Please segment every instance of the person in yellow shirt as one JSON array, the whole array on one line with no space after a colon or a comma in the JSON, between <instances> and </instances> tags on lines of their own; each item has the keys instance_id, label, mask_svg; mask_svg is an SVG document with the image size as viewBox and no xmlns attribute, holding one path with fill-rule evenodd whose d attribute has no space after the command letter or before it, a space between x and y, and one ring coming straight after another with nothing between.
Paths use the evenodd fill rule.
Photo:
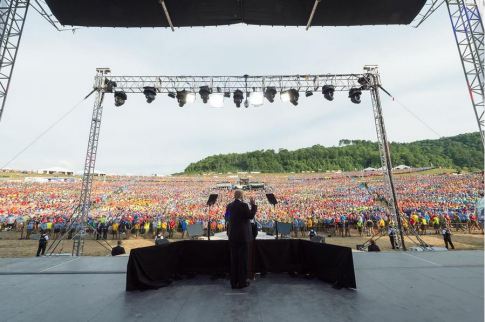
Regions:
<instances>
[{"instance_id":1,"label":"person in yellow shirt","mask_svg":"<svg viewBox=\"0 0 485 322\"><path fill-rule=\"evenodd\" d=\"M379 218L381 219L378 222L378 226L381 234L385 234L385 222L383 218Z\"/></svg>"},{"instance_id":2,"label":"person in yellow shirt","mask_svg":"<svg viewBox=\"0 0 485 322\"><path fill-rule=\"evenodd\" d=\"M167 223L168 222L164 221L161 223L162 235L164 238L167 231Z\"/></svg>"},{"instance_id":3,"label":"person in yellow shirt","mask_svg":"<svg viewBox=\"0 0 485 322\"><path fill-rule=\"evenodd\" d=\"M115 222L113 222L112 227L112 238L114 241L115 237L118 237L119 223Z\"/></svg>"}]
</instances>

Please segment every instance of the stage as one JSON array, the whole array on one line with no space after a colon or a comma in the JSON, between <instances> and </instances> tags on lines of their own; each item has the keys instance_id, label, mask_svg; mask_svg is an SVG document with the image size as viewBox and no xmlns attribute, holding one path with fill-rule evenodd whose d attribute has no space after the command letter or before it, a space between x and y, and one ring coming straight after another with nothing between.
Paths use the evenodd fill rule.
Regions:
<instances>
[{"instance_id":1,"label":"stage","mask_svg":"<svg viewBox=\"0 0 485 322\"><path fill-rule=\"evenodd\" d=\"M432 321L483 321L484 280L483 269L483 251L453 251L455 252L405 253L392 252L382 253L353 253L358 290L335 290L328 284L317 279L292 278L285 274L269 274L265 279L257 278L247 290L231 290L228 280L212 280L207 276L200 276L190 280L182 280L160 289L141 292L125 292L126 268L128 257L72 257L0 259L0 283L2 290L0 305L2 320L9 321L105 321L129 320L148 321L364 321Z\"/></svg>"}]
</instances>

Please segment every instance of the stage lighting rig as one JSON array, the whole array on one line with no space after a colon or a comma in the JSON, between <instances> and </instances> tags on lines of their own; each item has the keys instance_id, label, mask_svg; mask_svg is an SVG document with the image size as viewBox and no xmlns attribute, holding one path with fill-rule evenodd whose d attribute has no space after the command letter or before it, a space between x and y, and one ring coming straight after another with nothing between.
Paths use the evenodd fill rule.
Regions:
<instances>
[{"instance_id":1,"label":"stage lighting rig","mask_svg":"<svg viewBox=\"0 0 485 322\"><path fill-rule=\"evenodd\" d=\"M264 94L265 98L271 103L273 103L276 95L277 93L277 91L275 87L267 87Z\"/></svg>"},{"instance_id":2,"label":"stage lighting rig","mask_svg":"<svg viewBox=\"0 0 485 322\"><path fill-rule=\"evenodd\" d=\"M366 90L367 90L370 84L370 80L369 76L366 75L359 78L358 77L358 82L361 86L362 85L361 89Z\"/></svg>"},{"instance_id":3,"label":"stage lighting rig","mask_svg":"<svg viewBox=\"0 0 485 322\"><path fill-rule=\"evenodd\" d=\"M189 104L194 102L196 97L195 93L189 92L185 90L181 90L183 91L177 91L176 98L179 104L179 107L183 107L185 104L189 103Z\"/></svg>"},{"instance_id":4,"label":"stage lighting rig","mask_svg":"<svg viewBox=\"0 0 485 322\"><path fill-rule=\"evenodd\" d=\"M324 95L325 99L330 100L328 101L333 101L334 97L335 87L331 85L324 85L322 88L322 94Z\"/></svg>"},{"instance_id":5,"label":"stage lighting rig","mask_svg":"<svg viewBox=\"0 0 485 322\"><path fill-rule=\"evenodd\" d=\"M237 108L240 108L242 102L244 98L243 92L240 90L238 89L234 91L233 95L233 99L235 104Z\"/></svg>"},{"instance_id":6,"label":"stage lighting rig","mask_svg":"<svg viewBox=\"0 0 485 322\"><path fill-rule=\"evenodd\" d=\"M351 88L349 92L349 98L350 98L352 103L359 104L361 103L361 96L362 92L360 88Z\"/></svg>"},{"instance_id":7,"label":"stage lighting rig","mask_svg":"<svg viewBox=\"0 0 485 322\"><path fill-rule=\"evenodd\" d=\"M205 105L208 102L210 94L212 93L211 89L207 86L201 86L199 91L199 95L200 95L203 102Z\"/></svg>"},{"instance_id":8,"label":"stage lighting rig","mask_svg":"<svg viewBox=\"0 0 485 322\"><path fill-rule=\"evenodd\" d=\"M281 100L284 102L289 102L296 106L298 105L299 94L298 90L291 88L293 89L291 89L281 92L280 97L281 95Z\"/></svg>"},{"instance_id":9,"label":"stage lighting rig","mask_svg":"<svg viewBox=\"0 0 485 322\"><path fill-rule=\"evenodd\" d=\"M127 99L127 96L125 92L123 91L115 91L114 95L115 105L116 106L118 107L123 105Z\"/></svg>"},{"instance_id":10,"label":"stage lighting rig","mask_svg":"<svg viewBox=\"0 0 485 322\"><path fill-rule=\"evenodd\" d=\"M149 103L153 102L155 99L157 91L156 90L154 87L147 87L149 86L145 87L144 88L143 94L144 94L146 98L146 102Z\"/></svg>"}]
</instances>

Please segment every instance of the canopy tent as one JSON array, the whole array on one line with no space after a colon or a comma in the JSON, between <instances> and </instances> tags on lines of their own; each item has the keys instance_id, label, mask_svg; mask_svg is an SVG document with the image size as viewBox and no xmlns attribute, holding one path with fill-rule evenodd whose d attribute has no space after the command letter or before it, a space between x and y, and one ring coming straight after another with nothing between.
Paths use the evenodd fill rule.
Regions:
<instances>
[{"instance_id":1,"label":"canopy tent","mask_svg":"<svg viewBox=\"0 0 485 322\"><path fill-rule=\"evenodd\" d=\"M292 26L306 26L316 1L312 0L45 0L52 12L62 25L101 27L170 27L169 17L174 27L213 26L243 23L250 25ZM367 25L410 24L425 4L426 0L324 0L319 1L311 25L315 26L344 26ZM165 13L162 2L166 8Z\"/></svg>"}]
</instances>

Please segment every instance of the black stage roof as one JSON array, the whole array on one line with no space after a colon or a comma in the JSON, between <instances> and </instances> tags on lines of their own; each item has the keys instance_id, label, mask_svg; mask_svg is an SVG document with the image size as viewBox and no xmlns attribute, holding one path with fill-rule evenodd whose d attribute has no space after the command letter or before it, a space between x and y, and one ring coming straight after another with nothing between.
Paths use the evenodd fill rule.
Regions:
<instances>
[{"instance_id":1,"label":"black stage roof","mask_svg":"<svg viewBox=\"0 0 485 322\"><path fill-rule=\"evenodd\" d=\"M297 26L306 26L315 0L164 0L174 26L179 27L227 25L241 23L252 25ZM159 0L46 0L52 12L62 25L102 27L170 27ZM409 24L416 16L427 0L322 0L319 4L312 22L311 26L343 26L366 25Z\"/></svg>"}]
</instances>

